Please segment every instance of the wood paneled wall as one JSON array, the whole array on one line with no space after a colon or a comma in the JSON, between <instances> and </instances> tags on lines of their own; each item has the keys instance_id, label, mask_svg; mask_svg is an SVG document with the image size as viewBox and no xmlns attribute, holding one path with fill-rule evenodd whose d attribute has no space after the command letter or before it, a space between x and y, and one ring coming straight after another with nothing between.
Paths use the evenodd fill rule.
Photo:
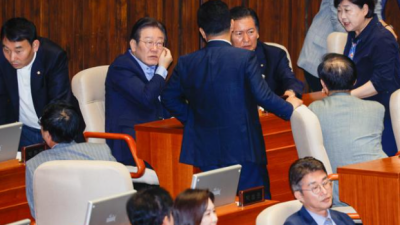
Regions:
<instances>
[{"instance_id":1,"label":"wood paneled wall","mask_svg":"<svg viewBox=\"0 0 400 225\"><path fill-rule=\"evenodd\" d=\"M40 36L47 37L56 42L66 50L69 58L70 77L82 70L87 68L111 63L117 55L122 54L127 48L127 38L134 23L143 16L151 16L161 21L166 25L169 39L168 46L171 50L174 60L171 70L176 63L179 56L198 50L200 46L200 41L196 18L196 13L199 5L206 0L67 0L0 0L0 24L11 17L22 16L32 20L36 25ZM318 11L321 0L224 0L230 7L242 5L255 9L260 18L260 40L280 43L287 47L291 55L296 76L304 80L302 71L295 66L303 43L307 28L311 23L313 17ZM395 0L389 0L386 10L387 22L393 25L398 34L400 30L400 14Z\"/></svg>"}]
</instances>

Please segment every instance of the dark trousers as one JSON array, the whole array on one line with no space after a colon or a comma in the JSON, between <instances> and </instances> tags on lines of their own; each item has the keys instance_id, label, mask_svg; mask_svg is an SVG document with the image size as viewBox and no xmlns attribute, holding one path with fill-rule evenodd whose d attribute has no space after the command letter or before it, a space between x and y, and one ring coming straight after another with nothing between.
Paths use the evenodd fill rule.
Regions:
<instances>
[{"instance_id":1,"label":"dark trousers","mask_svg":"<svg viewBox=\"0 0 400 225\"><path fill-rule=\"evenodd\" d=\"M384 129L382 133L382 148L385 153L390 157L395 155L398 152L397 147L394 136L392 125L391 121L390 114L385 112L384 125ZM388 111L388 109L385 110Z\"/></svg>"},{"instance_id":2,"label":"dark trousers","mask_svg":"<svg viewBox=\"0 0 400 225\"><path fill-rule=\"evenodd\" d=\"M309 88L309 92L318 92L322 90L322 86L319 78L314 76L305 70L303 70L304 72L305 78L307 82Z\"/></svg>"},{"instance_id":3,"label":"dark trousers","mask_svg":"<svg viewBox=\"0 0 400 225\"><path fill-rule=\"evenodd\" d=\"M244 190L260 186L264 186L265 199L271 199L269 177L266 164L258 164L247 162L243 163L240 163L242 166L240 178L239 180L238 191ZM206 166L201 167L199 168L203 171L207 171L220 168L230 166L235 164L226 164L228 165L210 166Z\"/></svg>"},{"instance_id":4,"label":"dark trousers","mask_svg":"<svg viewBox=\"0 0 400 225\"><path fill-rule=\"evenodd\" d=\"M43 143L44 141L42 137L40 129L33 128L25 125L23 125L22 129L21 136L19 144L19 151L23 147L39 143Z\"/></svg>"}]
</instances>

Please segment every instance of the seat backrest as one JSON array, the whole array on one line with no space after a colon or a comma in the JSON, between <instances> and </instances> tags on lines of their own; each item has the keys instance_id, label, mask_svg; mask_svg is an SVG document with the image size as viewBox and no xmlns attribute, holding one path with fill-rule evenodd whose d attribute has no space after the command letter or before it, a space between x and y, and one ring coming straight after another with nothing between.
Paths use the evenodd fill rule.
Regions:
<instances>
[{"instance_id":1,"label":"seat backrest","mask_svg":"<svg viewBox=\"0 0 400 225\"><path fill-rule=\"evenodd\" d=\"M399 89L392 94L390 98L390 111L391 121L395 138L396 143L398 147L397 147L399 150L400 146L400 89Z\"/></svg>"},{"instance_id":2,"label":"seat backrest","mask_svg":"<svg viewBox=\"0 0 400 225\"><path fill-rule=\"evenodd\" d=\"M297 200L291 200L293 201L289 201L277 204L267 208L264 210L257 216L256 221L256 225L268 225L272 224L277 225L282 225L290 215L300 210L302 206L301 202Z\"/></svg>"},{"instance_id":3,"label":"seat backrest","mask_svg":"<svg viewBox=\"0 0 400 225\"><path fill-rule=\"evenodd\" d=\"M293 135L299 158L302 158L306 156L311 156L321 161L324 165L326 169L328 174L332 174L332 169L326 150L324 146L322 132L320 124L318 119L316 115L306 106L302 105L295 110L291 118L291 126Z\"/></svg>"},{"instance_id":4,"label":"seat backrest","mask_svg":"<svg viewBox=\"0 0 400 225\"><path fill-rule=\"evenodd\" d=\"M349 35L345 32L333 32L329 34L327 38L327 49L328 53L334 53L343 54L344 52L345 45L347 41L347 35Z\"/></svg>"},{"instance_id":5,"label":"seat backrest","mask_svg":"<svg viewBox=\"0 0 400 225\"><path fill-rule=\"evenodd\" d=\"M78 73L73 77L71 85L73 94L78 100L79 104L84 120L86 124L86 131L105 132L105 81L109 65L105 65L86 69ZM91 139L90 142L105 143L105 139Z\"/></svg>"},{"instance_id":6,"label":"seat backrest","mask_svg":"<svg viewBox=\"0 0 400 225\"><path fill-rule=\"evenodd\" d=\"M123 165L117 162L103 161L69 160L51 161L41 164L35 171L33 185L35 214L37 224L42 225L52 225L57 224L59 225L84 224L87 209L88 201L133 190L133 186L128 169Z\"/></svg>"},{"instance_id":7,"label":"seat backrest","mask_svg":"<svg viewBox=\"0 0 400 225\"><path fill-rule=\"evenodd\" d=\"M280 48L286 52L287 58L289 62L289 65L293 72L293 69L290 55L286 47L280 44L275 43L271 42L265 42L265 44Z\"/></svg>"}]
</instances>

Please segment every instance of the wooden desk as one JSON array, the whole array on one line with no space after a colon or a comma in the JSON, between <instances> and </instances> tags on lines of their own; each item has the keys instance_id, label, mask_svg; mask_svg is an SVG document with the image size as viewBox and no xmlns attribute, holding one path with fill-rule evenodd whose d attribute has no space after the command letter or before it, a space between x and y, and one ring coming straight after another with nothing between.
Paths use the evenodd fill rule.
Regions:
<instances>
[{"instance_id":1,"label":"wooden desk","mask_svg":"<svg viewBox=\"0 0 400 225\"><path fill-rule=\"evenodd\" d=\"M364 225L373 225L400 224L400 159L397 155L393 157L387 158L356 164L346 166L338 168L339 180L339 193L340 199L355 208L358 213L359 214Z\"/></svg>"},{"instance_id":2,"label":"wooden desk","mask_svg":"<svg viewBox=\"0 0 400 225\"><path fill-rule=\"evenodd\" d=\"M26 199L25 190L25 168L24 164L20 164L17 160L9 160L11 161L1 162L0 165L0 224L4 224L28 218L32 219L30 216L30 210Z\"/></svg>"},{"instance_id":3,"label":"wooden desk","mask_svg":"<svg viewBox=\"0 0 400 225\"><path fill-rule=\"evenodd\" d=\"M142 124L135 126L138 155L152 165L158 175L160 181L160 185L170 191L171 195L175 196L185 189L190 187L192 177L193 173L200 171L190 165L179 163L179 158L181 147L183 128L182 124L175 119L168 119L166 120L158 121ZM260 117L267 155L272 198L273 200L286 201L293 199L288 180L288 172L290 164L298 158L291 130L290 123L281 119L272 114L267 114ZM319 91L315 93L307 94L303 95L304 104L308 105L312 101L320 99L324 97Z\"/></svg>"},{"instance_id":4,"label":"wooden desk","mask_svg":"<svg viewBox=\"0 0 400 225\"><path fill-rule=\"evenodd\" d=\"M216 211L218 218L218 225L231 225L235 224L246 225L254 225L258 214L266 208L273 205L278 203L278 201L267 200L261 203L251 205L244 207L239 207L234 203L225 206L217 207Z\"/></svg>"}]
</instances>

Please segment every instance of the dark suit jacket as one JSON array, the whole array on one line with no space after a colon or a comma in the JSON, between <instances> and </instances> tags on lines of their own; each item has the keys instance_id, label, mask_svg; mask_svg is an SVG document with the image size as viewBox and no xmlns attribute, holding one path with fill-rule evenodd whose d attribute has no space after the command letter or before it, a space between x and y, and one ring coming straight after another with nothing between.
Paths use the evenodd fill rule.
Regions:
<instances>
[{"instance_id":1,"label":"dark suit jacket","mask_svg":"<svg viewBox=\"0 0 400 225\"><path fill-rule=\"evenodd\" d=\"M210 41L205 48L188 55L180 57L177 65L162 95L163 104L170 112L174 116L184 124L184 130L180 162L197 166L218 165L245 162L266 163L266 154L257 107L259 105L285 119L289 119L293 110L292 105L286 102L272 92L262 78L255 52L236 48L223 41Z\"/></svg>"},{"instance_id":2,"label":"dark suit jacket","mask_svg":"<svg viewBox=\"0 0 400 225\"><path fill-rule=\"evenodd\" d=\"M40 46L37 52L36 58L32 66L31 73L31 89L34 107L38 118L41 117L44 107L49 103L58 100L65 100L69 101L73 98L70 86L67 57L66 52L57 45L46 38L39 38ZM0 54L0 124L4 124L17 121L19 120L19 98L17 72L5 58L2 51Z\"/></svg>"},{"instance_id":3,"label":"dark suit jacket","mask_svg":"<svg viewBox=\"0 0 400 225\"><path fill-rule=\"evenodd\" d=\"M152 79L148 81L142 69L138 63L133 57L128 50L125 54L118 56L110 66L107 75L105 84L106 88L106 99L105 103L106 113L106 123L105 128L106 132L117 133L124 133L135 137L134 125L158 120L163 118L163 111L162 106L158 98L165 84L165 80L161 75L155 74ZM134 163L131 153L123 141L109 140L107 142L112 150L114 157L120 162L130 165Z\"/></svg>"},{"instance_id":4,"label":"dark suit jacket","mask_svg":"<svg viewBox=\"0 0 400 225\"><path fill-rule=\"evenodd\" d=\"M292 70L289 65L289 61L287 55L285 51L277 47L268 45L259 41L258 41L256 49L257 58L261 69L270 88L275 94L279 95L283 95L286 90L291 89L295 92L297 97L301 97L304 89L304 84L299 80L295 76Z\"/></svg>"},{"instance_id":5,"label":"dark suit jacket","mask_svg":"<svg viewBox=\"0 0 400 225\"><path fill-rule=\"evenodd\" d=\"M293 214L285 221L284 225L318 225L315 221L305 208L304 205L299 211ZM353 220L346 214L334 210L330 210L331 217L337 225L349 225L354 224Z\"/></svg>"}]
</instances>

